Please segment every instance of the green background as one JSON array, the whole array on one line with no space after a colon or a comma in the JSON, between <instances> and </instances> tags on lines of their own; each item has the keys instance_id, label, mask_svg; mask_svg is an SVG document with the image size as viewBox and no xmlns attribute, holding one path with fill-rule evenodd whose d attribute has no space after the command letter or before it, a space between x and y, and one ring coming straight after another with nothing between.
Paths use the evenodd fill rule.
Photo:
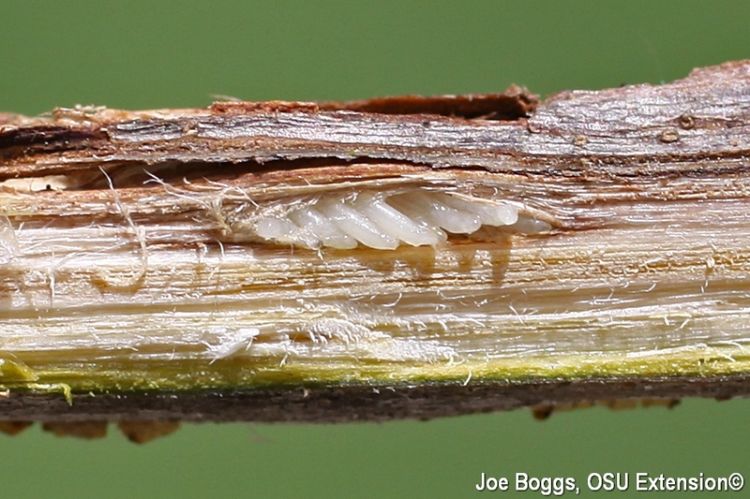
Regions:
<instances>
[{"instance_id":1,"label":"green background","mask_svg":"<svg viewBox=\"0 0 750 499\"><path fill-rule=\"evenodd\" d=\"M402 93L424 94L499 91L514 81L544 95L568 88L599 88L629 83L666 81L686 75L691 68L750 56L750 2L641 1L505 2L452 1L226 2L214 1L156 2L152 0L120 2L3 2L0 6L0 109L30 114L79 103L131 108L203 106L216 94L251 99L347 99ZM34 429L14 438L0 437L0 494L4 497L185 497L240 496L277 497L469 497L481 471L507 476L519 471L542 475L572 475L582 483L591 471L642 471L680 474L744 472L750 480L747 443L750 400L728 402L689 401L671 411L662 408L614 412L598 408L559 414L540 424L527 411L462 417L426 422L333 425L195 425L146 446L133 446L113 431L106 440L87 442L57 438Z\"/></svg>"}]
</instances>

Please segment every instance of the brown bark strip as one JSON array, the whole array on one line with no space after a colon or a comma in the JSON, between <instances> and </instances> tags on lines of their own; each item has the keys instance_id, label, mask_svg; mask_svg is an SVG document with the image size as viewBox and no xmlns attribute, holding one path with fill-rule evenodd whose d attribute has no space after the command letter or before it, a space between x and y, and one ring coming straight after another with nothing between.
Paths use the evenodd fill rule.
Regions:
<instances>
[{"instance_id":1,"label":"brown bark strip","mask_svg":"<svg viewBox=\"0 0 750 499\"><path fill-rule=\"evenodd\" d=\"M316 110L308 105L290 103L280 108L232 103L228 107L247 111L226 113L226 105L217 104L208 110L195 109L134 112L95 109L57 110L51 118L15 118L0 127L0 179L26 174L44 175L74 165L102 165L118 161L142 161L150 164L168 160L218 162L267 161L300 158L365 158L399 160L442 167L475 166L498 172L518 172L570 176L595 174L634 177L677 170L705 168L701 161L738 166L736 162L750 154L750 94L750 63L742 61L694 71L688 78L661 86L639 85L601 91L577 91L560 93L540 104L530 117L500 122L439 116L442 105L438 99L437 114L400 115L365 112ZM513 91L518 104L533 98Z\"/></svg>"}]
</instances>

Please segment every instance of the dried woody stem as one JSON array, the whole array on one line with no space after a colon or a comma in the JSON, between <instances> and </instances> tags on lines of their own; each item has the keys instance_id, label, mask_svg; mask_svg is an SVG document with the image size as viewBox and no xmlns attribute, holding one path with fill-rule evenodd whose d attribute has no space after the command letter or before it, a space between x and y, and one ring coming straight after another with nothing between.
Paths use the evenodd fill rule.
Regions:
<instances>
[{"instance_id":1,"label":"dried woody stem","mask_svg":"<svg viewBox=\"0 0 750 499\"><path fill-rule=\"evenodd\" d=\"M722 398L750 393L750 176L750 61L698 70L676 83L560 93L543 102L515 86L502 94L431 98L407 97L346 103L220 102L208 108L132 112L99 108L59 109L41 118L0 115L0 382L7 391L0 403L0 418L7 420L338 420L436 416L466 412L615 398L706 396Z\"/></svg>"}]
</instances>

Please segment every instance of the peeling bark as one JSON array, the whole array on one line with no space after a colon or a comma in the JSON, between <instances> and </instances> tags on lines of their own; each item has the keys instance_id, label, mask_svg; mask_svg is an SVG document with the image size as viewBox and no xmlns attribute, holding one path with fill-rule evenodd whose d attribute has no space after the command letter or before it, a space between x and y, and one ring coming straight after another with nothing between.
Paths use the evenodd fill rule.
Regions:
<instances>
[{"instance_id":1,"label":"peeling bark","mask_svg":"<svg viewBox=\"0 0 750 499\"><path fill-rule=\"evenodd\" d=\"M0 113L0 315L0 383L11 391L0 402L0 419L56 421L184 420L337 421L436 417L462 413L624 398L734 397L750 395L750 358L745 347L750 333L750 180L750 61L739 61L693 71L686 79L662 85L638 85L606 90L562 92L543 101L515 86L502 94L434 97L399 97L342 103L218 102L206 109L126 111L97 108L58 109L43 118ZM544 233L482 229L475 234L450 237L441 258L430 248L402 246L390 253L366 249L321 253L238 237L253 204L285 207L336 192L387 192L438 191L514 203L529 220L546 223ZM363 319L371 309L343 307L326 316L349 293L395 311L387 320ZM447 294L429 304L449 311L419 316L412 311L441 290ZM98 313L109 313L118 333L91 322ZM168 311L207 313L184 325ZM158 339L174 320L185 339ZM69 264L93 247L101 262ZM60 240L82 245L62 262ZM214 271L228 254L218 282L200 281ZM258 300L275 295L285 314ZM220 301L222 321L206 311ZM82 333L61 340L70 323ZM59 394L72 387L72 406ZM221 326L218 336L200 336ZM238 330L221 337L234 322Z\"/></svg>"}]
</instances>

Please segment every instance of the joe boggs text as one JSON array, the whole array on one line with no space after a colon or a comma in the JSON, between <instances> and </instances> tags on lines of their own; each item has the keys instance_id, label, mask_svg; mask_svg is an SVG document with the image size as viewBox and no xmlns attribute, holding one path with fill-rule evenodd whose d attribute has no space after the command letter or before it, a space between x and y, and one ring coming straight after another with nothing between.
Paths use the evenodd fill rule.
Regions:
<instances>
[{"instance_id":1,"label":"joe boggs text","mask_svg":"<svg viewBox=\"0 0 750 499\"><path fill-rule=\"evenodd\" d=\"M539 476L523 472L508 474L493 474L482 472L474 487L476 492L526 492L537 493L542 496L562 496L568 494L578 495L583 490L591 492L615 492L619 491L652 492L722 492L731 493L741 491L744 487L744 475L738 472L721 475L709 475L702 473L684 476L642 472L611 472L603 471L590 473L584 477L562 476Z\"/></svg>"}]
</instances>

